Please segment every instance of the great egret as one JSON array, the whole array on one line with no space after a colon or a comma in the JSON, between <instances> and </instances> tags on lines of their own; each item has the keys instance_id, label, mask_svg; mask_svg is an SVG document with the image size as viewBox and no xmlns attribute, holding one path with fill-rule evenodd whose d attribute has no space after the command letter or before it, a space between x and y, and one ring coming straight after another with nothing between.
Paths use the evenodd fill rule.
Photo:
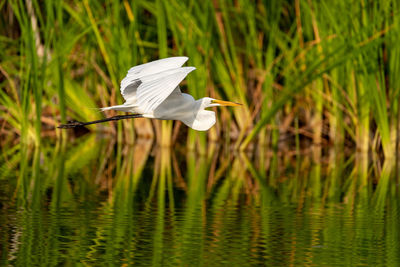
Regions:
<instances>
[{"instance_id":1,"label":"great egret","mask_svg":"<svg viewBox=\"0 0 400 267\"><path fill-rule=\"evenodd\" d=\"M121 82L120 90L122 95L125 100L125 104L101 108L102 111L111 110L121 111L135 113L130 115L122 115L89 122L70 121L66 124L58 126L58 128L71 128L108 121L141 117L165 120L179 120L192 129L200 131L205 131L211 128L216 122L215 113L209 110L204 109L216 106L238 106L242 104L205 97L195 101L192 96L181 92L178 84L196 67L180 67L189 59L186 57L171 57L154 61L133 67L129 70L127 75Z\"/></svg>"}]
</instances>

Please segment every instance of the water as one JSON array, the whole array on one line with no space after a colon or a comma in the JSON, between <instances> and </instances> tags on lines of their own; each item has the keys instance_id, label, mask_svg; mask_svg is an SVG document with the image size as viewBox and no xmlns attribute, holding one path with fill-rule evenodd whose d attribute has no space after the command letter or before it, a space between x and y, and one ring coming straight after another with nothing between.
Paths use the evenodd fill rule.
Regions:
<instances>
[{"instance_id":1,"label":"water","mask_svg":"<svg viewBox=\"0 0 400 267\"><path fill-rule=\"evenodd\" d=\"M171 150L155 149L151 144L144 142L134 146L121 145L91 135L74 143L45 145L39 149L21 147L16 149L20 156L14 166L11 158L3 157L0 184L0 231L1 265L22 266L101 266L105 265L128 266L219 266L223 265L242 266L398 266L400 262L400 234L398 186L393 175L383 184L352 187L352 182L357 179L350 167L332 170L332 163L308 165L306 157L302 156L301 161L275 158L279 165L273 166L274 160L265 159L265 167L255 159L218 148L204 157L177 147ZM7 171L9 167L18 166L17 171Z\"/></svg>"},{"instance_id":2,"label":"water","mask_svg":"<svg viewBox=\"0 0 400 267\"><path fill-rule=\"evenodd\" d=\"M347 266L365 265L374 266L396 266L399 261L398 216L389 213L382 218L373 213L359 214L349 214L343 206L331 207L324 209L309 208L300 211L295 207L262 207L244 205L238 206L225 205L215 208L201 205L193 209L159 210L152 205L145 207L135 204L133 209L114 210L101 203L97 206L91 203L52 211L43 206L39 211L7 209L2 211L2 263L17 266L52 265L63 265L72 266L80 263L95 266L110 264L121 266L125 264L165 266L194 265L212 266L230 264L241 266L259 265L286 266L290 265Z\"/></svg>"}]
</instances>

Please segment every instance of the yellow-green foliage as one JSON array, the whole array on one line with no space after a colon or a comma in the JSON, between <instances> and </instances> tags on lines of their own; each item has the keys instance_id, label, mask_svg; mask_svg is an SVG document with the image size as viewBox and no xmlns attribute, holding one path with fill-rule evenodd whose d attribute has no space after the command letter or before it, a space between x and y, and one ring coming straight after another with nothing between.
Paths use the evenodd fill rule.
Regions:
<instances>
[{"instance_id":1,"label":"yellow-green foliage","mask_svg":"<svg viewBox=\"0 0 400 267\"><path fill-rule=\"evenodd\" d=\"M218 125L209 132L209 138L230 140L243 149L257 139L260 144L277 143L278 132L271 134L270 129L279 129L281 133L292 134L297 119L299 128L295 133L312 139L314 143L334 143L340 147L345 143L366 153L370 150L383 152L386 157L393 157L397 140L400 60L399 35L399 6L397 1L252 1L248 0L228 1L177 1L44 1L4 1L0 7L3 19L0 23L1 43L1 69L2 79L0 97L3 135L16 134L23 142L39 144L44 131L56 133L54 126L68 119L91 120L102 116L94 108L123 102L119 94L119 83L129 67L166 56L187 55L190 59L187 64L198 67L182 87L197 98L209 95L243 103L243 108L219 110ZM154 121L154 130L170 139L177 124L161 125ZM188 145L193 148L195 143L203 148L207 136L189 131ZM122 123L118 129L130 133L123 136L129 139L134 131L133 123ZM116 127L108 123L107 128Z\"/></svg>"}]
</instances>

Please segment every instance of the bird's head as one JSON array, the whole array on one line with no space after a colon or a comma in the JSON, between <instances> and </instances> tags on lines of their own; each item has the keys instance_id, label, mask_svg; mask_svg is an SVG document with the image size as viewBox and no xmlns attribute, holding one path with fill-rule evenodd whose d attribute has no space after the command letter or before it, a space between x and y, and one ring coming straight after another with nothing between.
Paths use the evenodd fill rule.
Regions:
<instances>
[{"instance_id":1,"label":"bird's head","mask_svg":"<svg viewBox=\"0 0 400 267\"><path fill-rule=\"evenodd\" d=\"M242 104L232 102L228 101L219 100L212 98L206 97L202 99L202 107L204 108L220 106L241 106Z\"/></svg>"},{"instance_id":2,"label":"bird's head","mask_svg":"<svg viewBox=\"0 0 400 267\"><path fill-rule=\"evenodd\" d=\"M219 100L212 98L206 97L197 101L197 108L195 112L194 110L194 115L193 120L187 121L182 121L187 125L192 128L199 131L205 131L211 128L215 124L216 120L214 112L210 110L206 110L206 108L220 106L238 106L242 105L237 103L226 101Z\"/></svg>"}]
</instances>

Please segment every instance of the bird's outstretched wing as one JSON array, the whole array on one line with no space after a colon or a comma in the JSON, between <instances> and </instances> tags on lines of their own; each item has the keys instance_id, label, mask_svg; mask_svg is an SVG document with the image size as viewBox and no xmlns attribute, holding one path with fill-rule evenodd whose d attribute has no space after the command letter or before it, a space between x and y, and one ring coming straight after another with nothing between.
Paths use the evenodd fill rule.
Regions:
<instances>
[{"instance_id":1,"label":"bird's outstretched wing","mask_svg":"<svg viewBox=\"0 0 400 267\"><path fill-rule=\"evenodd\" d=\"M169 70L154 74L145 76L140 78L141 84L138 86L136 96L136 103L142 112L147 113L153 111L175 90L179 84L187 75L189 73L195 69L194 67L183 67L175 69Z\"/></svg>"},{"instance_id":2,"label":"bird's outstretched wing","mask_svg":"<svg viewBox=\"0 0 400 267\"><path fill-rule=\"evenodd\" d=\"M187 57L169 57L171 58L166 58L154 61L140 65L132 67L128 72L125 78L121 81L120 90L122 95L126 101L129 101L132 97L136 96L136 92L138 88L143 82L141 79L143 77L159 73L169 70L176 69L182 66L188 59Z\"/></svg>"}]
</instances>

